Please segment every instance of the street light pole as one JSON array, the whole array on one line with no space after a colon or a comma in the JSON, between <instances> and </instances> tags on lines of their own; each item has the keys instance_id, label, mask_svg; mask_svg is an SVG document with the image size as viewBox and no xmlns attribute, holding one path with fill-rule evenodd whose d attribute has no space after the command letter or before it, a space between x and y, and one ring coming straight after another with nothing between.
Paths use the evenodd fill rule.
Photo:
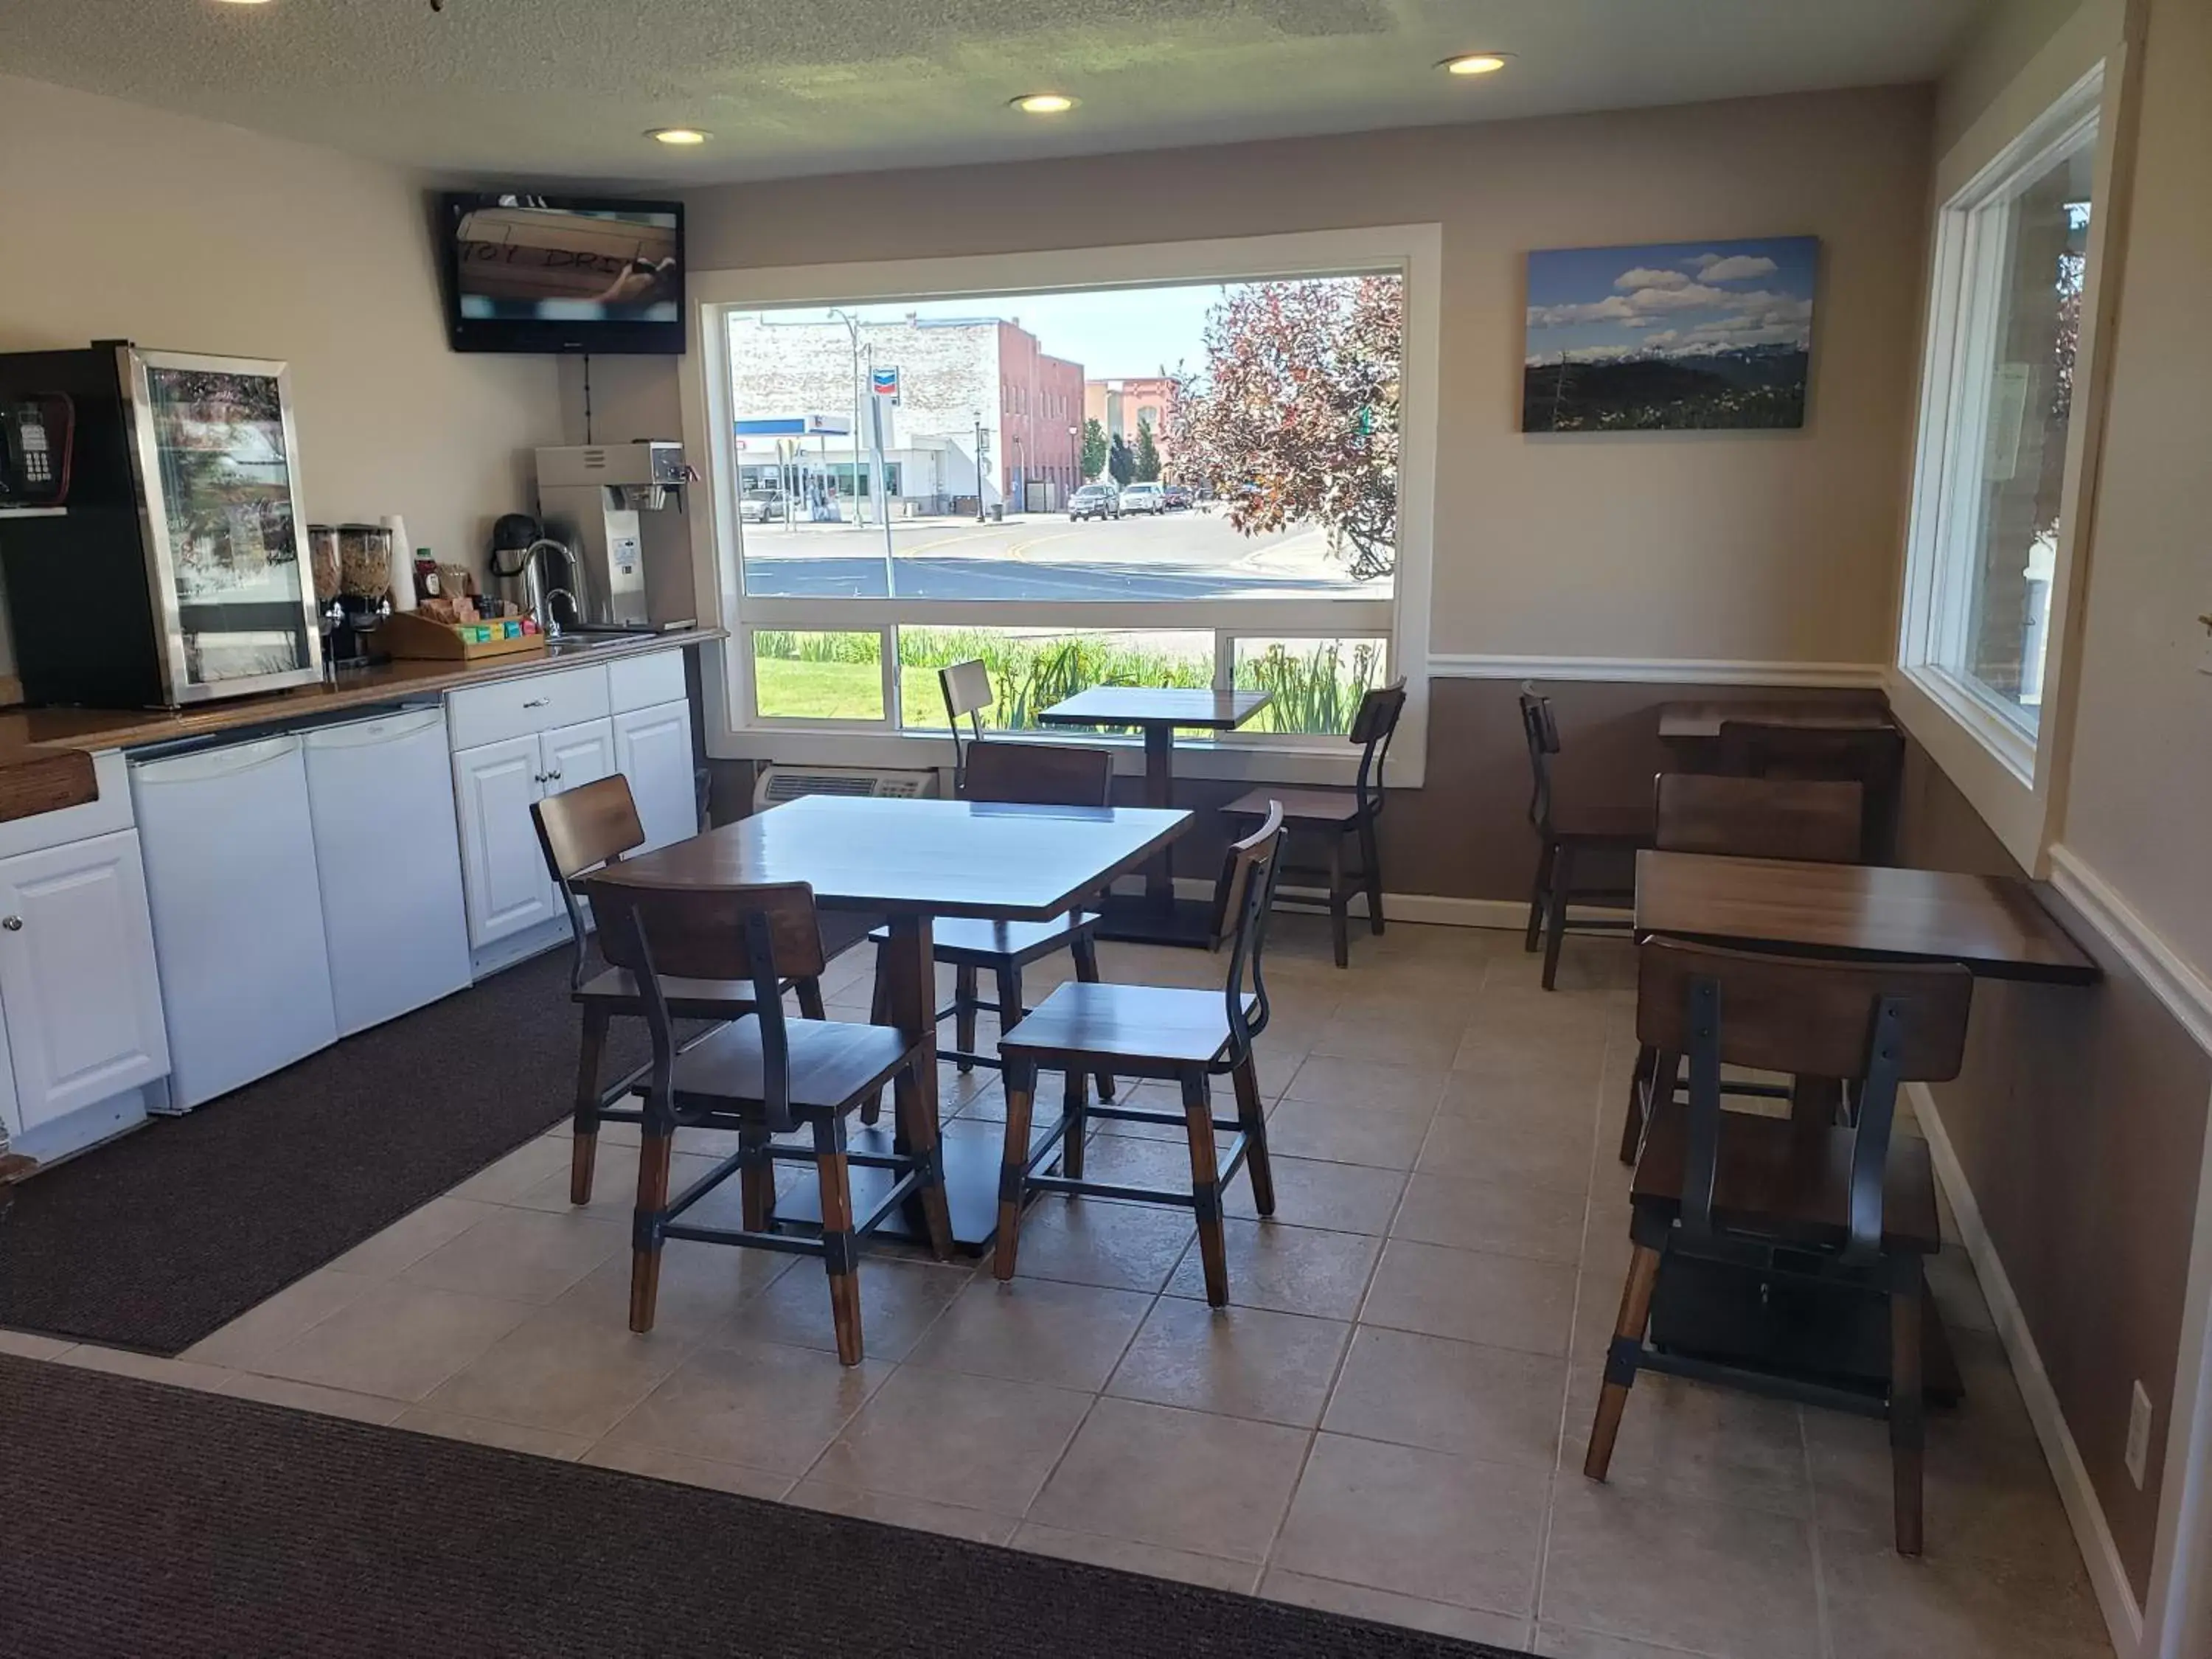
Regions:
<instances>
[{"instance_id":1,"label":"street light pole","mask_svg":"<svg viewBox=\"0 0 2212 1659\"><path fill-rule=\"evenodd\" d=\"M971 416L975 424L974 447L974 468L977 501L977 522L981 524L988 521L983 485L983 429L980 410L976 410Z\"/></svg>"},{"instance_id":2,"label":"street light pole","mask_svg":"<svg viewBox=\"0 0 2212 1659\"><path fill-rule=\"evenodd\" d=\"M852 386L853 389L852 422L850 438L853 459L851 477L856 529L865 526L864 500L859 487L860 463L860 413L862 400L860 333L858 320L842 308L832 308L828 315L847 325L851 343L853 364Z\"/></svg>"}]
</instances>

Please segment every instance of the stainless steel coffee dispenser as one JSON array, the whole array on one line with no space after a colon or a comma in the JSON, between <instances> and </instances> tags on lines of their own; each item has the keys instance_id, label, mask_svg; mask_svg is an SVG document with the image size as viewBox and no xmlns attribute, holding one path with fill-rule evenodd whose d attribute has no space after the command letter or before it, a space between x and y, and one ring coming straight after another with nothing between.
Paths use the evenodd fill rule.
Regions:
<instances>
[{"instance_id":1,"label":"stainless steel coffee dispenser","mask_svg":"<svg viewBox=\"0 0 2212 1659\"><path fill-rule=\"evenodd\" d=\"M649 624L640 523L640 512L662 511L680 499L679 490L692 477L678 442L653 441L624 444L541 447L536 451L539 512L545 534L574 551L581 614L576 625L586 630L645 629Z\"/></svg>"}]
</instances>

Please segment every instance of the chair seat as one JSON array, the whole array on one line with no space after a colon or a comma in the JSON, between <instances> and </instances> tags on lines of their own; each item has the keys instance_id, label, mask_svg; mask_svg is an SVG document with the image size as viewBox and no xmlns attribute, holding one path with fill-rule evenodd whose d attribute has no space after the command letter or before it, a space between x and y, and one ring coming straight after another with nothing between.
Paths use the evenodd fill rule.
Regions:
<instances>
[{"instance_id":1,"label":"chair seat","mask_svg":"<svg viewBox=\"0 0 2212 1659\"><path fill-rule=\"evenodd\" d=\"M1230 816L1259 819L1266 817L1272 802L1280 802L1286 823L1346 827L1357 823L1361 816L1358 795L1351 790L1323 788L1286 788L1263 787L1247 793L1223 810Z\"/></svg>"},{"instance_id":2,"label":"chair seat","mask_svg":"<svg viewBox=\"0 0 2212 1659\"><path fill-rule=\"evenodd\" d=\"M753 988L749 981L716 981L662 976L662 992L672 1016L680 1018L727 1018L754 1007ZM607 1006L611 1012L643 1014L644 1005L635 976L629 969L608 968L589 978L571 994L573 1001Z\"/></svg>"},{"instance_id":3,"label":"chair seat","mask_svg":"<svg viewBox=\"0 0 2212 1659\"><path fill-rule=\"evenodd\" d=\"M1728 1112L1723 1115L1713 1209L1716 1225L1798 1244L1840 1249L1848 1238L1850 1167L1854 1136L1850 1129L1803 1127L1785 1119ZM1925 1141L1898 1133L1892 1137L1885 1174L1882 1242L1885 1250L1933 1255L1942 1248L1932 1166ZM1686 1104L1663 1104L1652 1124L1632 1189L1632 1200L1672 1215L1680 1212L1686 1152L1688 1112Z\"/></svg>"},{"instance_id":4,"label":"chair seat","mask_svg":"<svg viewBox=\"0 0 2212 1659\"><path fill-rule=\"evenodd\" d=\"M1008 921L972 918L941 918L933 928L933 956L940 962L989 965L1009 961L1018 965L1066 947L1079 933L1096 925L1099 918L1095 913L1077 912L1044 921ZM868 935L872 943L884 944L890 938L888 928L877 928Z\"/></svg>"},{"instance_id":5,"label":"chair seat","mask_svg":"<svg viewBox=\"0 0 2212 1659\"><path fill-rule=\"evenodd\" d=\"M1219 1057L1231 1039L1223 991L1073 981L1059 985L1045 1001L1000 1038L1001 1058L1016 1050L1035 1059L1054 1054L1139 1058L1172 1063L1205 1063ZM1245 1006L1249 1012L1257 1000L1248 994Z\"/></svg>"},{"instance_id":6,"label":"chair seat","mask_svg":"<svg viewBox=\"0 0 2212 1659\"><path fill-rule=\"evenodd\" d=\"M866 1024L793 1019L786 1020L790 1066L790 1100L794 1111L818 1114L840 1111L878 1087L899 1068L911 1050L902 1035L892 1028ZM679 1111L704 1109L740 1112L761 1101L764 1073L759 1024L751 1019L726 1025L676 1058L673 1076L674 1104Z\"/></svg>"}]
</instances>

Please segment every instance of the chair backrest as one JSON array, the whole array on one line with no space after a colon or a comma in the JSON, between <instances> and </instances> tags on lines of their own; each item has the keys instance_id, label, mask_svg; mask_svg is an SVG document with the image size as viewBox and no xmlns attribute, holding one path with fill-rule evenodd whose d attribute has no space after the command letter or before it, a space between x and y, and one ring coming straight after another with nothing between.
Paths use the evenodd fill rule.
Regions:
<instances>
[{"instance_id":1,"label":"chair backrest","mask_svg":"<svg viewBox=\"0 0 2212 1659\"><path fill-rule=\"evenodd\" d=\"M1232 1065L1249 1056L1252 1040L1267 1027L1270 1012L1263 971L1264 946L1281 866L1284 811L1280 802L1270 800L1267 817L1254 832L1228 848L1224 877L1224 917L1231 936L1230 958L1224 988L1231 1041L1228 1057ZM1244 1005L1248 981L1254 1005L1248 1016Z\"/></svg>"},{"instance_id":2,"label":"chair backrest","mask_svg":"<svg viewBox=\"0 0 2212 1659\"><path fill-rule=\"evenodd\" d=\"M531 805L531 813L548 869L560 892L572 929L571 989L581 985L588 959L588 932L573 886L578 877L614 861L643 844L646 837L626 776L619 773L544 798Z\"/></svg>"},{"instance_id":3,"label":"chair backrest","mask_svg":"<svg viewBox=\"0 0 2212 1659\"><path fill-rule=\"evenodd\" d=\"M1866 793L1863 856L1869 862L1887 862L1905 748L1903 733L1894 727L1825 727L1732 720L1722 722L1717 747L1719 769L1739 776L1858 782Z\"/></svg>"},{"instance_id":4,"label":"chair backrest","mask_svg":"<svg viewBox=\"0 0 2212 1659\"><path fill-rule=\"evenodd\" d=\"M1784 957L1653 939L1639 947L1637 1023L1639 1041L1662 1054L1687 1056L1690 1086L1681 1220L1690 1235L1711 1234L1721 1135L1720 1067L1726 1065L1856 1082L1857 1117L1852 1157L1846 1259L1863 1262L1880 1249L1884 1176L1898 1087L1903 1081L1948 1081L1960 1070L1972 990L1972 976L1964 966Z\"/></svg>"},{"instance_id":5,"label":"chair backrest","mask_svg":"<svg viewBox=\"0 0 2212 1659\"><path fill-rule=\"evenodd\" d=\"M1406 702L1406 680L1401 677L1385 685L1365 691L1350 727L1349 740L1363 750L1355 780L1355 791L1363 816L1378 817L1384 805L1382 779L1389 750Z\"/></svg>"},{"instance_id":6,"label":"chair backrest","mask_svg":"<svg viewBox=\"0 0 2212 1659\"><path fill-rule=\"evenodd\" d=\"M964 787L966 761L962 730L962 720L968 722L968 744L981 740L984 733L982 712L997 701L987 664L980 659L971 659L940 667L938 676L955 747L954 786L957 793Z\"/></svg>"},{"instance_id":7,"label":"chair backrest","mask_svg":"<svg viewBox=\"0 0 2212 1659\"><path fill-rule=\"evenodd\" d=\"M1109 806L1114 757L1109 750L1077 745L985 740L968 745L961 794L970 801L1089 807Z\"/></svg>"},{"instance_id":8,"label":"chair backrest","mask_svg":"<svg viewBox=\"0 0 2212 1659\"><path fill-rule=\"evenodd\" d=\"M1528 817L1547 837L1549 834L1551 807L1550 757L1560 752L1561 745L1556 720L1548 699L1537 693L1532 682L1524 682L1520 688L1519 704L1531 768L1532 790Z\"/></svg>"},{"instance_id":9,"label":"chair backrest","mask_svg":"<svg viewBox=\"0 0 2212 1659\"><path fill-rule=\"evenodd\" d=\"M602 951L611 965L629 969L637 980L653 1048L653 1088L666 1101L678 1042L660 976L750 981L763 1052L763 1102L771 1127L781 1132L791 1128L787 1038L780 987L782 980L818 976L825 963L811 888L804 883L661 886L632 879L617 866L580 883L598 918Z\"/></svg>"},{"instance_id":10,"label":"chair backrest","mask_svg":"<svg viewBox=\"0 0 2212 1659\"><path fill-rule=\"evenodd\" d=\"M1813 862L1855 863L1861 860L1863 836L1863 789L1857 782L1787 780L1695 774L1661 774L1656 780L1656 846L1662 850Z\"/></svg>"}]
</instances>

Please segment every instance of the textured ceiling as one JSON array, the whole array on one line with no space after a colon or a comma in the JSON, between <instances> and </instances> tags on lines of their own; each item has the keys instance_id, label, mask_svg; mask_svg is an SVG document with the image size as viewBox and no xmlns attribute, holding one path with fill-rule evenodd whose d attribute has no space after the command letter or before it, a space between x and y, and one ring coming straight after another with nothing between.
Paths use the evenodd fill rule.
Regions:
<instances>
[{"instance_id":1,"label":"textured ceiling","mask_svg":"<svg viewBox=\"0 0 2212 1659\"><path fill-rule=\"evenodd\" d=\"M0 70L407 163L479 173L696 181L1054 155L1676 102L1930 78L1984 7L1982 0L289 0L234 6L208 0L0 0ZM1516 55L1502 74L1461 80L1432 69L1438 58L1477 47ZM1047 121L1011 112L1007 99L1045 87L1080 97L1074 113ZM716 136L702 152L678 155L641 138L647 127L703 125Z\"/></svg>"}]
</instances>

